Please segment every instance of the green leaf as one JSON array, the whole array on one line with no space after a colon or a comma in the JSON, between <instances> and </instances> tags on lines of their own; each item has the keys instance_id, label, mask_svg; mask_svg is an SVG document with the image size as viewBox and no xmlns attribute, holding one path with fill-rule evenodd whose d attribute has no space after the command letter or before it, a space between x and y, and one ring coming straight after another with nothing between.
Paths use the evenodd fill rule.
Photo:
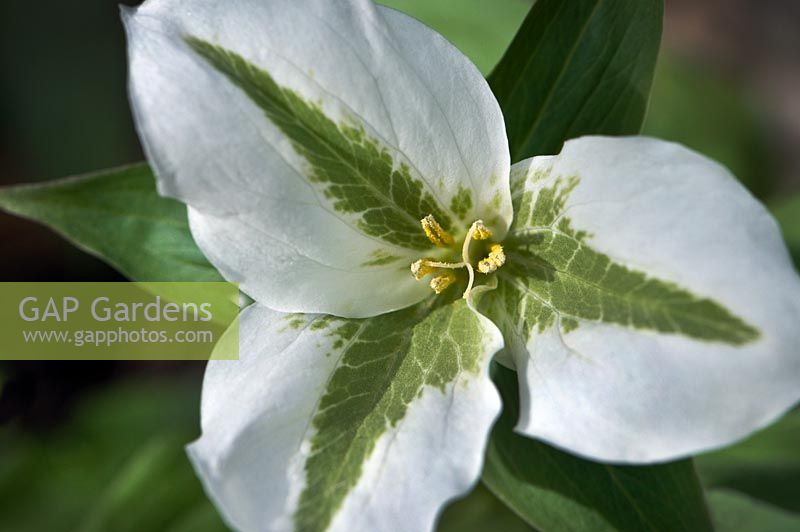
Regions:
<instances>
[{"instance_id":1,"label":"green leaf","mask_svg":"<svg viewBox=\"0 0 800 532\"><path fill-rule=\"evenodd\" d=\"M711 524L705 507L701 488L690 460L645 467L605 465L588 461L555 449L543 443L515 434L513 429L519 416L517 373L495 364L493 368L494 379L503 396L504 410L494 429L487 452L483 481L497 496L539 530L578 531L711 530Z\"/></svg>"},{"instance_id":2,"label":"green leaf","mask_svg":"<svg viewBox=\"0 0 800 532\"><path fill-rule=\"evenodd\" d=\"M166 532L228 532L229 528L223 524L219 515L215 507L207 499L203 499L192 508L187 511L166 529Z\"/></svg>"},{"instance_id":3,"label":"green leaf","mask_svg":"<svg viewBox=\"0 0 800 532\"><path fill-rule=\"evenodd\" d=\"M155 187L155 179L145 163L37 185L25 185L0 189L0 208L12 213L41 223L61 234L78 246L108 262L129 278L139 281L220 281L221 277L214 267L210 265L192 239L188 225L186 207L179 202L159 196Z\"/></svg>"},{"instance_id":4,"label":"green leaf","mask_svg":"<svg viewBox=\"0 0 800 532\"><path fill-rule=\"evenodd\" d=\"M568 2L560 0L540 0L535 4L502 60L489 77L489 83L503 109L510 143L512 163L532 156L558 153L565 140L588 134L626 135L639 133L646 109L661 36L663 7L662 0L577 0Z\"/></svg>"},{"instance_id":5,"label":"green leaf","mask_svg":"<svg viewBox=\"0 0 800 532\"><path fill-rule=\"evenodd\" d=\"M465 497L454 502L445 508L440 517L436 528L437 532L484 532L490 530L496 530L506 532L531 532L532 528L498 499L484 486L484 485L480 484Z\"/></svg>"},{"instance_id":6,"label":"green leaf","mask_svg":"<svg viewBox=\"0 0 800 532\"><path fill-rule=\"evenodd\" d=\"M698 471L706 486L714 488L728 488L792 511L800 513L800 454L797 449L800 438L800 411L794 411L785 415L783 419L740 443L713 453L701 455L696 460Z\"/></svg>"},{"instance_id":7,"label":"green leaf","mask_svg":"<svg viewBox=\"0 0 800 532\"><path fill-rule=\"evenodd\" d=\"M0 426L0 442L4 455L0 468L0 497L4 503L0 516L0 530L12 530L20 532L94 530L136 531L180 529L187 521L204 524L190 529L217 532L227 530L206 497L182 448L196 433L200 384L198 379L154 378L121 382L83 396L63 424L51 429L43 436L20 431L13 425Z\"/></svg>"},{"instance_id":8,"label":"green leaf","mask_svg":"<svg viewBox=\"0 0 800 532\"><path fill-rule=\"evenodd\" d=\"M429 0L378 0L379 3L411 15L435 30L446 38L472 60L484 75L489 73L502 56L525 17L531 6L531 0L493 0L491 9L486 9L486 0L437 0L433 2Z\"/></svg>"},{"instance_id":9,"label":"green leaf","mask_svg":"<svg viewBox=\"0 0 800 532\"><path fill-rule=\"evenodd\" d=\"M141 447L94 498L91 505L87 509L78 529L84 532L100 532L109 530L134 532L140 530L162 530L180 520L185 513L195 511L202 494L183 450L185 439L167 433L144 443ZM216 529L220 531L219 517L216 517Z\"/></svg>"},{"instance_id":10,"label":"green leaf","mask_svg":"<svg viewBox=\"0 0 800 532\"><path fill-rule=\"evenodd\" d=\"M771 206L771 211L776 218L780 226L787 244L798 268L800 269L800 196L797 196L776 202Z\"/></svg>"},{"instance_id":11,"label":"green leaf","mask_svg":"<svg viewBox=\"0 0 800 532\"><path fill-rule=\"evenodd\" d=\"M787 512L733 491L727 490L711 490L707 496L716 532L795 532L800 529L800 515Z\"/></svg>"}]
</instances>

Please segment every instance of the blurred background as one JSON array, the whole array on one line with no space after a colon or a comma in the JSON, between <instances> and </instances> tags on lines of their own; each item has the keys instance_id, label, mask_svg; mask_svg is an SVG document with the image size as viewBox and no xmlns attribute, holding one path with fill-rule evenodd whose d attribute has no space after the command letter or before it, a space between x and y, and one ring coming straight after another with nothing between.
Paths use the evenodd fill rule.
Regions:
<instances>
[{"instance_id":1,"label":"blurred background","mask_svg":"<svg viewBox=\"0 0 800 532\"><path fill-rule=\"evenodd\" d=\"M0 367L0 530L224 530L183 456L182 446L197 436L202 363L1 362ZM686 144L726 164L778 216L796 259L800 259L800 4L795 0L667 0L664 39L645 133ZM125 42L117 0L85 0L74 2L3 0L0 4L0 185L48 180L143 160L126 100ZM800 511L800 424L795 416L740 446L697 460L704 483L738 489L786 510ZM532 3L528 0L496 0L489 10L483 0L393 0L385 3L412 13L445 34L488 74L511 39ZM123 280L117 273L40 226L0 212L0 281L86 281ZM481 490L443 517L441 529L478 529L491 518L496 530L526 529L487 493Z\"/></svg>"}]
</instances>

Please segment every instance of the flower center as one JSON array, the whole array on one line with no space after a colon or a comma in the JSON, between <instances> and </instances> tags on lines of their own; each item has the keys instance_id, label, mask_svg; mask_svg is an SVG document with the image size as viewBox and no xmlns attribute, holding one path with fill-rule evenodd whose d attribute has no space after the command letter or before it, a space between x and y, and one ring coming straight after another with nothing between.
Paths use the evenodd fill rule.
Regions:
<instances>
[{"instance_id":1,"label":"flower center","mask_svg":"<svg viewBox=\"0 0 800 532\"><path fill-rule=\"evenodd\" d=\"M501 243L488 243L488 254L474 266L471 261L470 254L470 246L473 240L478 241L486 241L491 238L492 233L482 220L476 220L469 228L460 249L461 257L461 262L449 262L428 258L420 259L411 264L411 271L416 280L420 280L428 275L432 275L429 285L438 295L458 280L456 273L464 268L467 272L467 286L463 294L464 299L468 298L475 281L475 267L481 274L489 274L495 271L505 263L506 258ZM453 249L454 239L435 219L431 214L420 220L423 230L430 241L438 247Z\"/></svg>"}]
</instances>

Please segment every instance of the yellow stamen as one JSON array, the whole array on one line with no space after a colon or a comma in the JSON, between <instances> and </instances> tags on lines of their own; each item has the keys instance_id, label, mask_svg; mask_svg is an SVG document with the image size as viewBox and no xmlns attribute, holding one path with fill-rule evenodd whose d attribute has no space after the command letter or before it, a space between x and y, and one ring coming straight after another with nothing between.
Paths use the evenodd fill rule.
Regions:
<instances>
[{"instance_id":1,"label":"yellow stamen","mask_svg":"<svg viewBox=\"0 0 800 532\"><path fill-rule=\"evenodd\" d=\"M411 272L418 281L430 274L436 274L429 283L431 288L439 295L457 280L457 276L452 270L466 268L468 275L468 283L462 297L468 300L475 281L475 269L472 265L470 257L470 245L473 240L488 240L493 234L481 220L477 220L470 227L466 234L461 249L462 262L440 262L427 258L418 260L411 265ZM454 239L436 221L431 214L420 220L426 235L435 244L443 247L452 245ZM492 243L489 248L489 255L478 262L477 267L480 272L486 274L492 273L505 264L506 258L503 248L499 243Z\"/></svg>"},{"instance_id":2,"label":"yellow stamen","mask_svg":"<svg viewBox=\"0 0 800 532\"><path fill-rule=\"evenodd\" d=\"M501 244L494 244L490 247L490 251L487 257L478 263L478 269L481 273L488 274L493 272L505 264L506 258Z\"/></svg>"},{"instance_id":3,"label":"yellow stamen","mask_svg":"<svg viewBox=\"0 0 800 532\"><path fill-rule=\"evenodd\" d=\"M459 269L464 267L464 263L452 263L435 261L431 259L420 259L411 264L411 271L416 280L420 280L427 275L434 272L438 269Z\"/></svg>"},{"instance_id":4,"label":"yellow stamen","mask_svg":"<svg viewBox=\"0 0 800 532\"><path fill-rule=\"evenodd\" d=\"M440 294L446 289L453 284L456 280L456 275L451 271L447 271L431 279L430 283L430 287L434 290L436 294Z\"/></svg>"},{"instance_id":5,"label":"yellow stamen","mask_svg":"<svg viewBox=\"0 0 800 532\"><path fill-rule=\"evenodd\" d=\"M473 224L474 230L472 234L472 239L477 240L485 240L491 237L492 233L484 224L482 220L478 220Z\"/></svg>"},{"instance_id":6,"label":"yellow stamen","mask_svg":"<svg viewBox=\"0 0 800 532\"><path fill-rule=\"evenodd\" d=\"M427 275L434 272L435 268L432 267L427 264L428 260L426 259L420 259L411 264L411 271L414 276L416 280L420 280Z\"/></svg>"},{"instance_id":7,"label":"yellow stamen","mask_svg":"<svg viewBox=\"0 0 800 532\"><path fill-rule=\"evenodd\" d=\"M452 236L436 221L433 215L429 214L423 218L420 222L425 233L429 240L435 245L439 247L448 247L452 245L454 241Z\"/></svg>"}]
</instances>

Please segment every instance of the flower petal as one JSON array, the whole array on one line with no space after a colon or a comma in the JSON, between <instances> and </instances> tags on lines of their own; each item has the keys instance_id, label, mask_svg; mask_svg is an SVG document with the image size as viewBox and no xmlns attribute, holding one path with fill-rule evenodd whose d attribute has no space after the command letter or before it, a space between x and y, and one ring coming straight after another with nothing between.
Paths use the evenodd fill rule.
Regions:
<instances>
[{"instance_id":1,"label":"flower petal","mask_svg":"<svg viewBox=\"0 0 800 532\"><path fill-rule=\"evenodd\" d=\"M150 0L124 16L129 37L130 92L138 129L162 193L183 200L192 208L192 230L201 248L228 279L242 283L243 290L263 304L285 311L322 312L359 318L397 309L421 300L427 292L409 277L407 266L431 247L418 222L430 213L455 234L463 231L478 216L494 223L496 232L503 234L512 218L508 185L509 156L502 115L485 81L471 63L441 36L409 17L366 1L291 0L223 2L208 0Z\"/></svg>"},{"instance_id":2,"label":"flower petal","mask_svg":"<svg viewBox=\"0 0 800 532\"><path fill-rule=\"evenodd\" d=\"M666 460L727 444L773 421L800 398L800 328L800 284L775 223L764 208L721 166L679 145L646 138L587 137L568 142L559 156L529 159L512 168L512 187L517 217L507 239L508 263L500 273L498 290L484 298L488 315L500 325L512 350L522 389L522 414L517 430L583 455L606 461L643 462Z\"/></svg>"},{"instance_id":3,"label":"flower petal","mask_svg":"<svg viewBox=\"0 0 800 532\"><path fill-rule=\"evenodd\" d=\"M232 526L244 530L431 530L437 512L448 499L466 491L480 474L487 436L500 408L499 397L487 374L491 355L503 346L499 330L460 300L446 305L441 298L431 298L408 309L363 320L343 319L320 315L282 314L255 304L241 315L241 361L210 361L203 388L201 438L189 447L189 453L212 499Z\"/></svg>"}]
</instances>

